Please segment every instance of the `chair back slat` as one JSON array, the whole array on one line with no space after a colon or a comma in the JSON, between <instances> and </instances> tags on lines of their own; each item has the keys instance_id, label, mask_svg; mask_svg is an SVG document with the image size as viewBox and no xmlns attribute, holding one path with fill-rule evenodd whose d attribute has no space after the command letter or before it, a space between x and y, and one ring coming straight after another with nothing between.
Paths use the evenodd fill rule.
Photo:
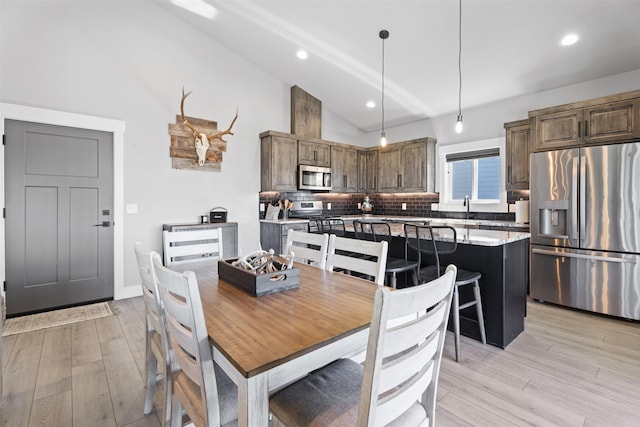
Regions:
<instances>
[{"instance_id":1,"label":"chair back slat","mask_svg":"<svg viewBox=\"0 0 640 427\"><path fill-rule=\"evenodd\" d=\"M307 233L290 229L287 236L285 254L290 254L292 251L295 255L294 259L297 261L310 264L318 267L324 269L326 265L326 261L328 246L329 235L325 233L321 234Z\"/></svg>"},{"instance_id":2,"label":"chair back slat","mask_svg":"<svg viewBox=\"0 0 640 427\"><path fill-rule=\"evenodd\" d=\"M435 383L434 378L434 364L432 360L428 364L409 381L397 390L381 399L377 409L375 423L376 426L384 426L388 424L412 406L417 401L421 401L424 390L430 387L430 385ZM433 417L433 413L431 414L429 422Z\"/></svg>"},{"instance_id":3,"label":"chair back slat","mask_svg":"<svg viewBox=\"0 0 640 427\"><path fill-rule=\"evenodd\" d=\"M415 345L404 352L402 355L387 361L383 360L379 383L379 394L384 394L396 388L416 374L414 366L421 364L422 360L430 360L437 350L439 335L440 334L436 333L430 336L428 340L424 341L419 345Z\"/></svg>"},{"instance_id":4,"label":"chair back slat","mask_svg":"<svg viewBox=\"0 0 640 427\"><path fill-rule=\"evenodd\" d=\"M164 265L168 266L192 262L211 261L215 261L222 257L223 251L223 247L220 228L215 228L211 229L182 231L175 231L163 230Z\"/></svg>"},{"instance_id":5,"label":"chair back slat","mask_svg":"<svg viewBox=\"0 0 640 427\"><path fill-rule=\"evenodd\" d=\"M330 271L337 269L342 269L358 273L372 277L374 282L381 286L384 284L384 275L386 264L388 245L387 241L381 242L373 242L362 240L340 237L332 234L329 238L329 247L327 257L326 269ZM360 257L363 255L367 256L366 258Z\"/></svg>"},{"instance_id":6,"label":"chair back slat","mask_svg":"<svg viewBox=\"0 0 640 427\"><path fill-rule=\"evenodd\" d=\"M443 276L433 281L414 287L397 290L382 287L376 293L362 384L358 417L358 426L379 425L387 425L415 404L421 404L432 425L435 413L437 382L445 334L457 270L455 266L450 265ZM399 324L396 319L403 319Z\"/></svg>"},{"instance_id":7,"label":"chair back slat","mask_svg":"<svg viewBox=\"0 0 640 427\"><path fill-rule=\"evenodd\" d=\"M418 345L432 335L440 325L448 309L446 303L442 302L425 314L423 312L419 317L412 319L412 321L403 325L395 325L387 330L383 356L385 358L401 352L414 345Z\"/></svg>"},{"instance_id":8,"label":"chair back slat","mask_svg":"<svg viewBox=\"0 0 640 427\"><path fill-rule=\"evenodd\" d=\"M207 425L220 425L220 412L216 379L213 361L213 356L208 336L201 299L195 274L191 271L179 273L163 266L158 256L152 261L157 280L160 298L163 303L171 351L172 376L174 381L182 371L200 389L202 412L199 416L207 419Z\"/></svg>"}]
</instances>

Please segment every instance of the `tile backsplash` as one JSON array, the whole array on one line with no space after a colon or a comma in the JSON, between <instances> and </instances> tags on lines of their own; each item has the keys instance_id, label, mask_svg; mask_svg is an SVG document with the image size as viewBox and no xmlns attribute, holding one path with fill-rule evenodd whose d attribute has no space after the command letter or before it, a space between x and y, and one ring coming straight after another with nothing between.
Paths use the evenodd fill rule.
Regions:
<instances>
[{"instance_id":1,"label":"tile backsplash","mask_svg":"<svg viewBox=\"0 0 640 427\"><path fill-rule=\"evenodd\" d=\"M376 193L368 195L373 205L373 214L377 215L398 216L405 216L463 218L467 215L463 212L454 212L432 211L431 204L439 202L439 193ZM299 191L297 192L265 192L259 193L259 203L269 204L274 199L288 199L292 201L323 200L324 209L323 216L357 215L361 213L357 206L365 199L366 193L323 193ZM472 212L473 218L478 219L510 221L515 221L515 213L486 213ZM507 200L510 205L519 200L529 200L529 190L513 190L507 192ZM259 212L259 218L264 218L264 212ZM406 210L402 209L402 203L406 203ZM327 209L330 202L331 210Z\"/></svg>"}]
</instances>

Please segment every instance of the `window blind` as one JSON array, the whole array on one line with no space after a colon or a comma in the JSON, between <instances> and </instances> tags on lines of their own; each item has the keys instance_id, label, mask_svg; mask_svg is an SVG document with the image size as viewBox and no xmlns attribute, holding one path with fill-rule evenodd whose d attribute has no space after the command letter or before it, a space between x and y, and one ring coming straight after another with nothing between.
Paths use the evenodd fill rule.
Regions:
<instances>
[{"instance_id":1,"label":"window blind","mask_svg":"<svg viewBox=\"0 0 640 427\"><path fill-rule=\"evenodd\" d=\"M493 148L480 150L455 153L446 154L445 158L447 162L470 160L483 158L494 157L499 157L500 152L498 147Z\"/></svg>"}]
</instances>

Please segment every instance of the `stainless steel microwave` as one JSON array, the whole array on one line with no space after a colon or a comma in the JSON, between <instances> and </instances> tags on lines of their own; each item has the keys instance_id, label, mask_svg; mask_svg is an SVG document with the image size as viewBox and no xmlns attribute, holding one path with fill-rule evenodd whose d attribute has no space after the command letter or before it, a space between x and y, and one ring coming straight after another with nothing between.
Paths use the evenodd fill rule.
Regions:
<instances>
[{"instance_id":1,"label":"stainless steel microwave","mask_svg":"<svg viewBox=\"0 0 640 427\"><path fill-rule=\"evenodd\" d=\"M328 191L332 189L331 174L331 170L330 168L305 165L299 165L298 174L298 190L321 190Z\"/></svg>"}]
</instances>

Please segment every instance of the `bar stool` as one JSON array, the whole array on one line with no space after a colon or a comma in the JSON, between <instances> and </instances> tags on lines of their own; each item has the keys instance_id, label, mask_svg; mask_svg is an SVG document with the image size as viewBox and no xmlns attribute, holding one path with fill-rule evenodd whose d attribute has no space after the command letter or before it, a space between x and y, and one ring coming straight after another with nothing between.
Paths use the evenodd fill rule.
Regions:
<instances>
[{"instance_id":1,"label":"bar stool","mask_svg":"<svg viewBox=\"0 0 640 427\"><path fill-rule=\"evenodd\" d=\"M411 272L413 286L418 285L418 274L419 264L418 260L411 260L407 258L407 247L405 242L404 258L393 257L387 254L387 258L385 272L385 276L389 278L388 285L394 288L397 288L397 273ZM390 247L392 237L389 223L378 221L366 221L354 220L353 225L356 239L376 241L387 241Z\"/></svg>"},{"instance_id":2,"label":"bar stool","mask_svg":"<svg viewBox=\"0 0 640 427\"><path fill-rule=\"evenodd\" d=\"M435 257L435 263L418 270L418 277L421 284L439 277L445 272L440 263L440 255L453 254L457 248L457 234L455 228L448 226L437 226L406 224L404 226L406 244L418 253L419 264L423 254ZM451 312L454 324L454 336L456 363L460 358L460 328L459 311L475 305L477 314L480 333L482 343L486 345L486 336L479 284L481 273L458 268L454 289ZM459 299L459 287L473 284L473 299L461 305Z\"/></svg>"}]
</instances>

